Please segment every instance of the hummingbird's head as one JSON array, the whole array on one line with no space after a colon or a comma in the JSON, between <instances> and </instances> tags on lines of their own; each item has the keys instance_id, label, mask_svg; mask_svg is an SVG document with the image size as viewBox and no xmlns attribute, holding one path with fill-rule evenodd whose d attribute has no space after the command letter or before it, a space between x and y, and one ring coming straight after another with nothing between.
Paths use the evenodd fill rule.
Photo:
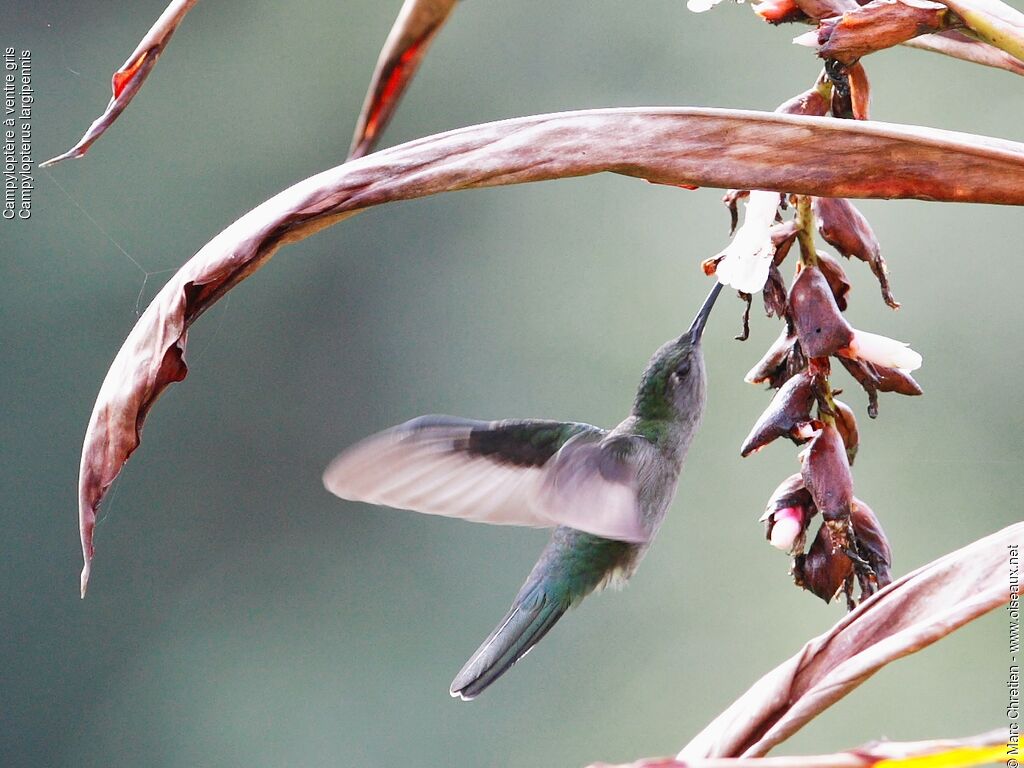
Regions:
<instances>
[{"instance_id":1,"label":"hummingbird's head","mask_svg":"<svg viewBox=\"0 0 1024 768\"><path fill-rule=\"evenodd\" d=\"M634 413L641 418L652 419L670 419L682 414L704 410L706 378L701 341L707 319L722 287L721 283L716 283L687 332L678 338L665 343L652 357L643 375L634 408Z\"/></svg>"}]
</instances>

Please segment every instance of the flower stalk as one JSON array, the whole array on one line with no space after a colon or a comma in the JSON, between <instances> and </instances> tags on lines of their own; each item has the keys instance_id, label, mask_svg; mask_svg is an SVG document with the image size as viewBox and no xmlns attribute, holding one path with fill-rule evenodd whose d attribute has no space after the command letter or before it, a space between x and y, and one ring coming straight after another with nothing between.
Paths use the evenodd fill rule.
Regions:
<instances>
[{"instance_id":1,"label":"flower stalk","mask_svg":"<svg viewBox=\"0 0 1024 768\"><path fill-rule=\"evenodd\" d=\"M845 256L867 263L880 283L884 302L894 310L899 306L890 291L887 267L868 221L847 199L798 193L783 197L794 212L791 220L776 223L778 199L759 191L733 190L723 199L735 217L737 200L749 198L743 224L726 251L703 263L706 273L717 273L720 282L735 285L737 274L756 275L756 286L763 290L766 315L782 317L786 325L776 342L745 378L752 383L766 383L778 391L741 446L741 456L750 456L782 436L804 447L799 456L802 471L780 484L761 517L769 543L792 556L790 572L796 584L828 602L842 592L851 611L857 604L853 590L859 585L860 601L891 581L892 549L872 508L854 496L851 466L860 448L860 433L852 409L837 400L831 380L833 356L842 362L868 394L868 415L877 416L877 391L921 393L908 372L921 366L921 356L904 343L852 327L844 316L851 284L838 260L817 248L818 235ZM813 87L777 108L781 112L826 114L855 121L868 119L870 84L862 64L829 61ZM780 270L794 242L798 244L794 278L788 290ZM816 533L808 530L819 511L823 517ZM756 289L752 278L744 283L747 290Z\"/></svg>"}]
</instances>

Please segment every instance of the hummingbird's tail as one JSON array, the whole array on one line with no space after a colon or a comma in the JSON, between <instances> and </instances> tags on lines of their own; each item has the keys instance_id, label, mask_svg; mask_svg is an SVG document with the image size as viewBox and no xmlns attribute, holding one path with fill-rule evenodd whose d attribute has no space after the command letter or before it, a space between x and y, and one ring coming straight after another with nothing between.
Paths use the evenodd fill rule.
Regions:
<instances>
[{"instance_id":1,"label":"hummingbird's tail","mask_svg":"<svg viewBox=\"0 0 1024 768\"><path fill-rule=\"evenodd\" d=\"M506 615L456 676L450 688L451 695L466 700L474 699L507 671L542 639L567 610L593 591L619 576L627 577L632 570L639 548L635 545L601 538L569 528L558 528Z\"/></svg>"}]
</instances>

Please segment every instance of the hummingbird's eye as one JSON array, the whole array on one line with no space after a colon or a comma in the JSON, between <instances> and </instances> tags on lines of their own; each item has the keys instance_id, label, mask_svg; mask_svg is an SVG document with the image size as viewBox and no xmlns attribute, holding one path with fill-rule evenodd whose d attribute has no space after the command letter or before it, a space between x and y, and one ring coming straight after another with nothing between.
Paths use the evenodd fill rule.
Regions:
<instances>
[{"instance_id":1,"label":"hummingbird's eye","mask_svg":"<svg viewBox=\"0 0 1024 768\"><path fill-rule=\"evenodd\" d=\"M691 365L689 360L684 360L679 364L675 370L675 375L681 379L689 374Z\"/></svg>"}]
</instances>

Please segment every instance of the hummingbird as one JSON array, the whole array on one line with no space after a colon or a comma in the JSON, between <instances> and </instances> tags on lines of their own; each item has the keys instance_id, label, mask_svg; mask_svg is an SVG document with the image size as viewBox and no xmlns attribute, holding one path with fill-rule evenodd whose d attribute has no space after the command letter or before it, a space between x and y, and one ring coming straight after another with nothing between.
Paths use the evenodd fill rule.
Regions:
<instances>
[{"instance_id":1,"label":"hummingbird","mask_svg":"<svg viewBox=\"0 0 1024 768\"><path fill-rule=\"evenodd\" d=\"M544 637L565 612L597 589L622 585L633 574L657 532L674 497L684 460L702 419L706 403L706 375L701 342L706 321L723 285L714 286L687 332L658 348L644 371L630 414L611 431L583 423L536 420L481 421L441 415L422 416L372 436L341 453L324 472L324 486L340 498L480 522L554 528L552 537L503 618L454 679L449 694L472 701L514 665Z\"/></svg>"}]
</instances>

